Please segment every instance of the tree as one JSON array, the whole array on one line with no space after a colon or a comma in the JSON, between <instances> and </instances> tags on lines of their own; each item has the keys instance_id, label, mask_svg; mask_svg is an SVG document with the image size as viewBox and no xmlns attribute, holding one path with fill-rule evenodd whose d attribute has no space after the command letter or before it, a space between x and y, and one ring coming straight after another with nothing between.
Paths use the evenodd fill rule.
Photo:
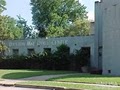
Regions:
<instances>
[{"instance_id":1,"label":"tree","mask_svg":"<svg viewBox=\"0 0 120 90\"><path fill-rule=\"evenodd\" d=\"M19 27L16 26L16 20L15 19L11 17L6 15L7 16L2 16L1 14L6 8L5 7L6 3L5 0L0 0L0 55L1 55L3 51L7 48L4 43L3 41L7 39L20 39L22 36L22 32Z\"/></svg>"},{"instance_id":2,"label":"tree","mask_svg":"<svg viewBox=\"0 0 120 90\"><path fill-rule=\"evenodd\" d=\"M5 0L0 0L0 15L6 8L5 7L6 3Z\"/></svg>"},{"instance_id":3,"label":"tree","mask_svg":"<svg viewBox=\"0 0 120 90\"><path fill-rule=\"evenodd\" d=\"M20 39L22 36L22 32L20 28L16 26L16 20L15 19L8 16L1 16L0 14L0 54L7 48L3 42L4 40L11 39Z\"/></svg>"},{"instance_id":4,"label":"tree","mask_svg":"<svg viewBox=\"0 0 120 90\"><path fill-rule=\"evenodd\" d=\"M33 28L32 26L28 26L27 23L27 21L19 15L18 16L17 25L20 29L21 28L22 31L23 29L23 37L24 39L29 38L33 37L32 36L32 32Z\"/></svg>"},{"instance_id":5,"label":"tree","mask_svg":"<svg viewBox=\"0 0 120 90\"><path fill-rule=\"evenodd\" d=\"M20 28L16 26L16 20L15 19L10 17L11 16L0 16L0 33L1 31L0 36L0 40L13 39L20 39L22 36L22 32Z\"/></svg>"},{"instance_id":6,"label":"tree","mask_svg":"<svg viewBox=\"0 0 120 90\"><path fill-rule=\"evenodd\" d=\"M86 36L90 35L90 30L91 32L90 27L90 22L86 19L77 19L73 22L74 23L70 25L69 29L65 30L64 35L65 36Z\"/></svg>"},{"instance_id":7,"label":"tree","mask_svg":"<svg viewBox=\"0 0 120 90\"><path fill-rule=\"evenodd\" d=\"M0 40L0 56L3 56L4 51L8 48L7 47L2 40L1 42Z\"/></svg>"},{"instance_id":8,"label":"tree","mask_svg":"<svg viewBox=\"0 0 120 90\"><path fill-rule=\"evenodd\" d=\"M33 23L37 28L40 32L41 34L41 30L43 34L44 34L43 32L47 32L47 34L45 33L46 34L41 36L47 36L45 35L52 36L64 36L64 31L68 29L70 26L70 25L74 23L76 19L83 19L88 17L86 15L87 13L85 9L87 8L85 6L80 4L78 0L49 0L49 3L48 0L31 0L32 9L33 19ZM40 33L39 35L41 35Z\"/></svg>"}]
</instances>

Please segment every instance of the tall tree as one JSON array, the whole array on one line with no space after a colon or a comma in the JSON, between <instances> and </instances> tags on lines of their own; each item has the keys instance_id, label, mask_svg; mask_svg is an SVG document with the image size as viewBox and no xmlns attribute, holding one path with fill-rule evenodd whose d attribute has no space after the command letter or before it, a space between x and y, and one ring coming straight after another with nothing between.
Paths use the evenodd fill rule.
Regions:
<instances>
[{"instance_id":1,"label":"tall tree","mask_svg":"<svg viewBox=\"0 0 120 90\"><path fill-rule=\"evenodd\" d=\"M0 0L0 15L6 8L5 9L6 1L4 0Z\"/></svg>"},{"instance_id":2,"label":"tall tree","mask_svg":"<svg viewBox=\"0 0 120 90\"><path fill-rule=\"evenodd\" d=\"M40 32L41 33L42 31L43 35L42 33L42 36L47 36L45 35L52 36L52 35L55 36L64 36L64 34L63 34L65 30L67 30L70 26L70 25L74 23L76 19L83 19L88 17L86 15L87 13L85 9L87 8L85 6L80 4L79 1L80 0L48 0L50 1L46 0L31 0L32 9L33 19L33 23L37 28ZM46 31L48 33L46 34ZM45 32L44 34L43 32ZM41 35L41 34L38 34L40 35Z\"/></svg>"},{"instance_id":3,"label":"tall tree","mask_svg":"<svg viewBox=\"0 0 120 90\"><path fill-rule=\"evenodd\" d=\"M24 39L29 38L33 37L32 36L32 32L33 28L32 26L28 26L27 23L27 21L19 15L18 16L17 25L20 29L21 28L22 31L23 29L23 37Z\"/></svg>"}]
</instances>

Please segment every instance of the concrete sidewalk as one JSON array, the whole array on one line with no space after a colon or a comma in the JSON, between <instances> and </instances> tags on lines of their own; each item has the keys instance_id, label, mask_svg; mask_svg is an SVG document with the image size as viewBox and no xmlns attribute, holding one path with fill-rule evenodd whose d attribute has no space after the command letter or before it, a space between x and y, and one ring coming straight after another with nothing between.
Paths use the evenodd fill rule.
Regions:
<instances>
[{"instance_id":1,"label":"concrete sidewalk","mask_svg":"<svg viewBox=\"0 0 120 90\"><path fill-rule=\"evenodd\" d=\"M45 81L49 79L54 78L65 76L72 75L77 75L75 74L62 74L58 75L48 75L38 76L26 78L19 79L21 80L25 80L26 82L26 80L29 81L29 80L34 81Z\"/></svg>"}]
</instances>

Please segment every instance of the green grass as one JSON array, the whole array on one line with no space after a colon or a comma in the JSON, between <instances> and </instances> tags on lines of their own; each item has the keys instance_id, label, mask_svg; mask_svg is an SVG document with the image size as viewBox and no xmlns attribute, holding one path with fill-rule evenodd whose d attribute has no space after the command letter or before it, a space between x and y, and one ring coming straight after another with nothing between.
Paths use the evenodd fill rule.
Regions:
<instances>
[{"instance_id":1,"label":"green grass","mask_svg":"<svg viewBox=\"0 0 120 90\"><path fill-rule=\"evenodd\" d=\"M120 85L120 77L104 76L98 75L82 74L78 74L74 75L64 76L62 77L50 79L47 81L30 81L18 83L19 84L24 85L28 85L43 86L61 87L64 87L70 89L80 89L95 90L120 90L120 88L114 87L116 88L107 87L103 87L97 86L85 85L81 83L89 83L93 84L91 83L105 84ZM0 77L1 81L3 79L17 79L36 76L46 75L50 75L55 74L53 75L59 74L63 74L74 73L76 72L62 71L52 71L36 70L7 70L1 69L0 72ZM74 84L73 83L73 82L78 82Z\"/></svg>"},{"instance_id":2,"label":"green grass","mask_svg":"<svg viewBox=\"0 0 120 90\"><path fill-rule=\"evenodd\" d=\"M82 74L78 74L74 75L64 76L57 78L50 79L47 81L33 81L18 83L22 85L27 85L40 86L44 86L59 87L63 87L69 89L78 89L93 90L120 90L120 86L119 88L117 87L113 87L115 88L111 87L95 86L89 85L85 85L82 83L87 83L91 84L95 83L94 84L98 83L96 84L106 84L119 85L120 83L120 77L104 76L98 75ZM77 83L72 83L75 82Z\"/></svg>"},{"instance_id":3,"label":"green grass","mask_svg":"<svg viewBox=\"0 0 120 90\"><path fill-rule=\"evenodd\" d=\"M30 82L25 82L19 83L17 84L24 85L28 85L39 86L43 86L56 87L60 87L68 89L74 89L72 90L77 89L93 90L120 90L120 88L116 87L113 88L109 87L95 86L80 84L81 83L77 84L79 83L74 84L65 82L61 82L47 81L28 81Z\"/></svg>"},{"instance_id":4,"label":"green grass","mask_svg":"<svg viewBox=\"0 0 120 90\"><path fill-rule=\"evenodd\" d=\"M65 74L72 73L74 72L64 71L51 71L37 70L6 70L0 69L0 79L17 79L30 77L35 76L48 75L55 74L53 75L60 74Z\"/></svg>"},{"instance_id":5,"label":"green grass","mask_svg":"<svg viewBox=\"0 0 120 90\"><path fill-rule=\"evenodd\" d=\"M105 84L109 85L107 84L112 85L120 85L120 77L116 77L108 76L97 75L83 74L75 74L77 75L73 75L65 76L57 78L49 79L51 81L57 81L68 82L72 82L85 83L99 84Z\"/></svg>"}]
</instances>

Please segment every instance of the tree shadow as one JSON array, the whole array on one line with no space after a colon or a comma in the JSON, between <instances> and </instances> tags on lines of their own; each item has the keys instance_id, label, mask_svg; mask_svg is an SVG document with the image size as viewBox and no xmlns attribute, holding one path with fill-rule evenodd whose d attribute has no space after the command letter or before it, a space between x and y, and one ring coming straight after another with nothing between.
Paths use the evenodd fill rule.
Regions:
<instances>
[{"instance_id":1,"label":"tree shadow","mask_svg":"<svg viewBox=\"0 0 120 90\"><path fill-rule=\"evenodd\" d=\"M18 79L30 77L34 76L38 76L43 75L39 72L33 72L35 71L31 72L19 72L9 73L2 76L3 79Z\"/></svg>"},{"instance_id":2,"label":"tree shadow","mask_svg":"<svg viewBox=\"0 0 120 90\"><path fill-rule=\"evenodd\" d=\"M63 74L74 73L76 72L70 71L55 71L41 70L26 70L22 72L22 71L17 72L19 71L15 72L12 72L5 74L0 78L5 79L15 79L13 80L19 79L32 77L37 76L48 75L52 75Z\"/></svg>"}]
</instances>

